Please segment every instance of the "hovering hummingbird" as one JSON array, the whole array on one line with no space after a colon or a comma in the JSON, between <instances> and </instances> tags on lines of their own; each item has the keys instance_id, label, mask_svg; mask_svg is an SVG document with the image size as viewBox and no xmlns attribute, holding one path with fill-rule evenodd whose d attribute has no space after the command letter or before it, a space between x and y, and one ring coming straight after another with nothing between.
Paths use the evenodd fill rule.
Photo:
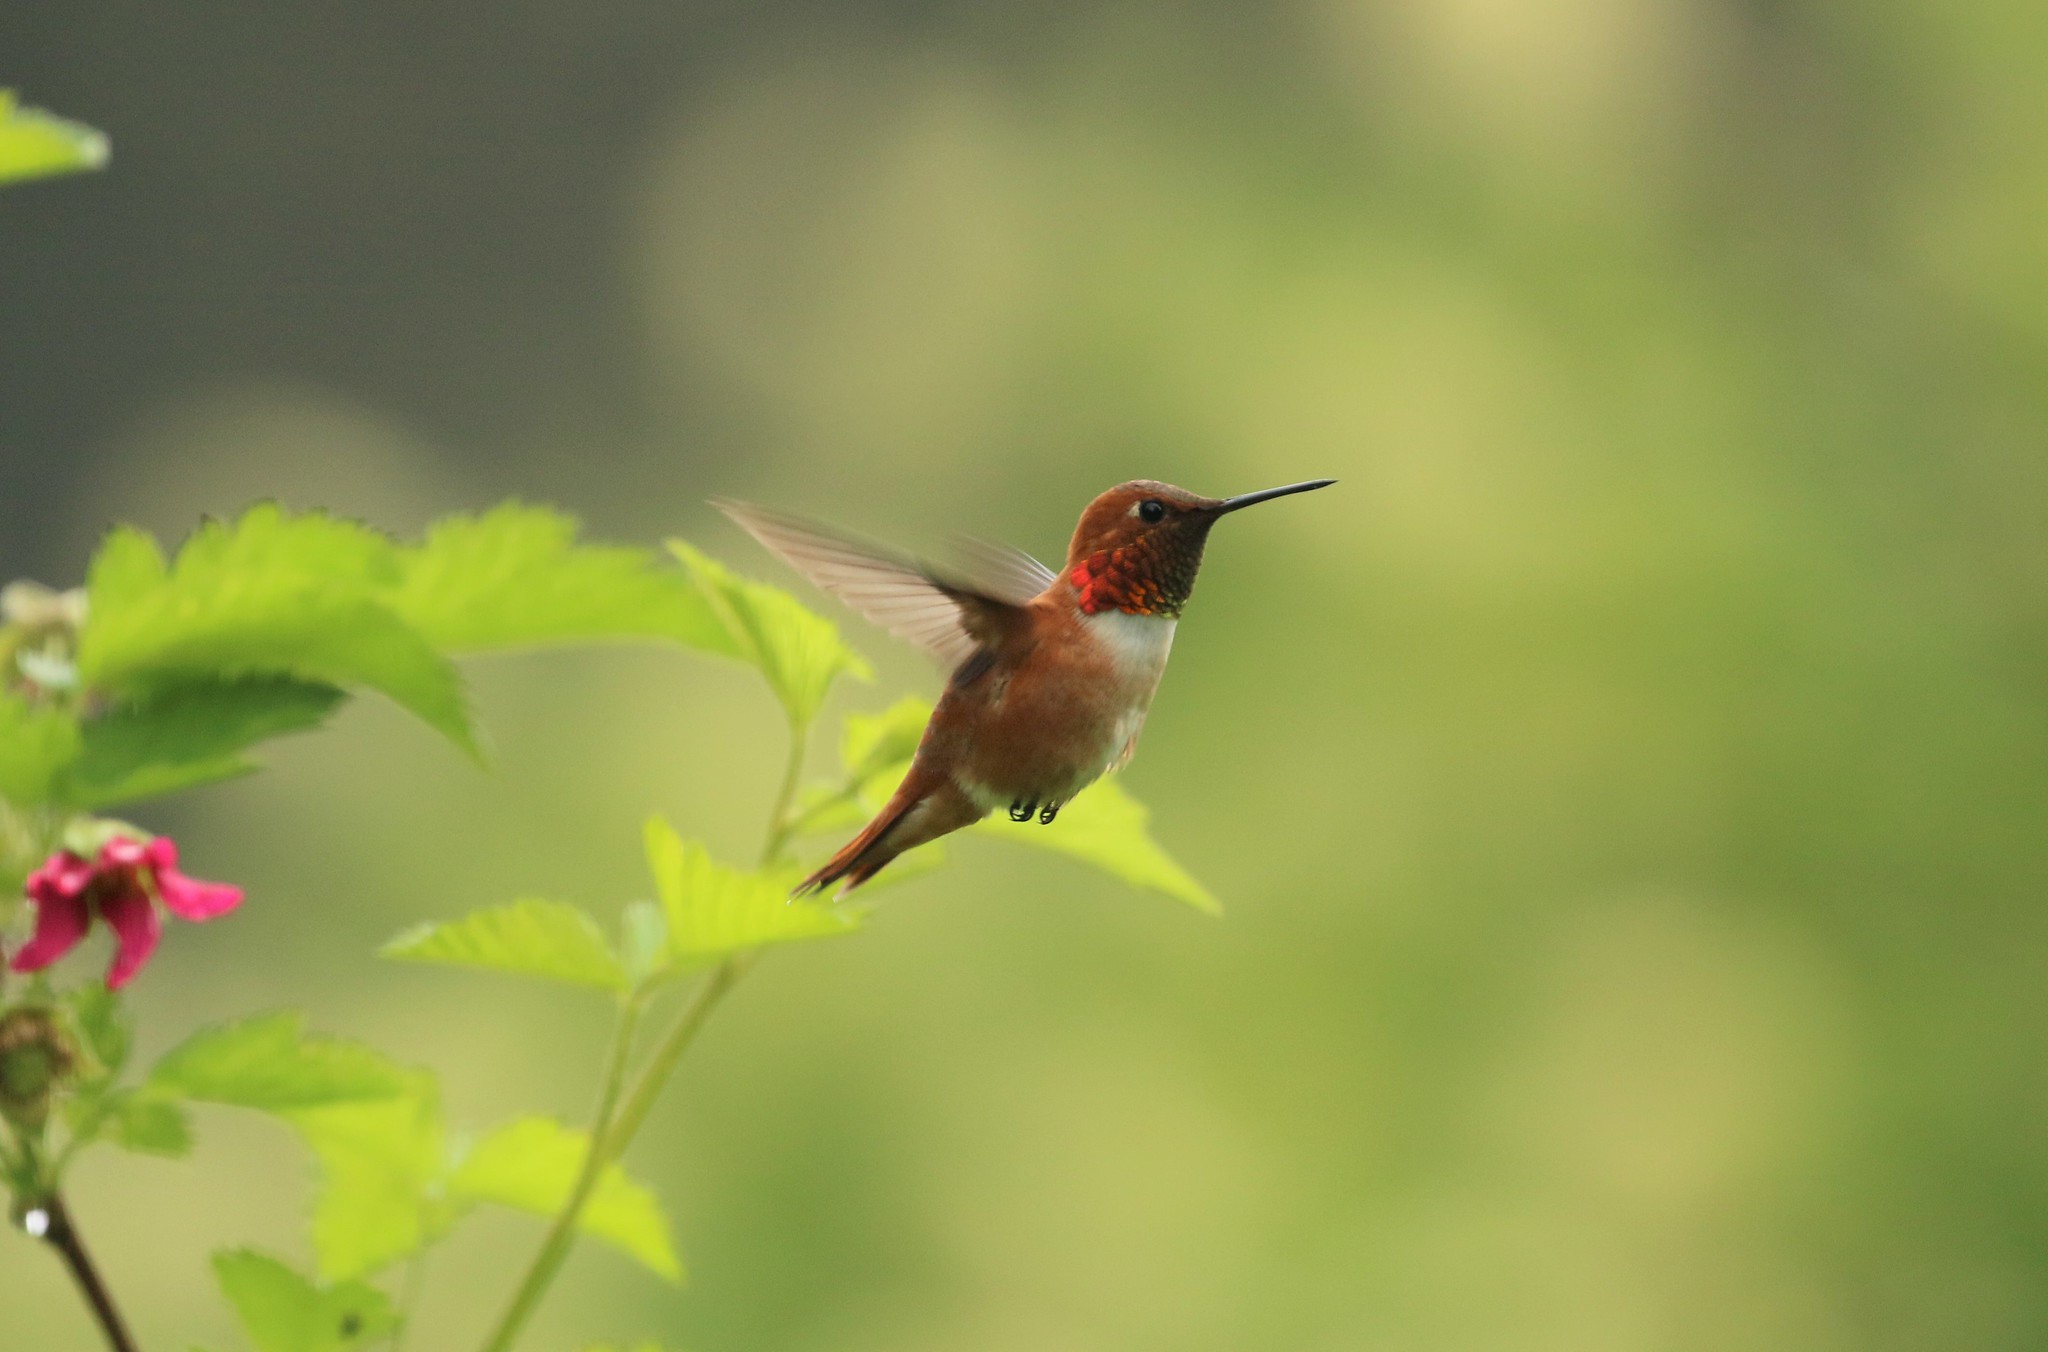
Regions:
<instances>
[{"instance_id":1,"label":"hovering hummingbird","mask_svg":"<svg viewBox=\"0 0 2048 1352\"><path fill-rule=\"evenodd\" d=\"M1334 483L1324 478L1218 500L1149 479L1126 482L1099 495L1083 512L1058 574L1023 552L969 540L969 567L955 574L798 518L727 500L713 503L772 552L875 623L939 655L952 671L903 781L873 821L795 890L801 896L842 881L842 896L906 851L1007 808L1013 821L1051 823L1074 793L1129 760L1167 660L1178 617L1191 594L1209 531L1219 518L1247 506Z\"/></svg>"}]
</instances>

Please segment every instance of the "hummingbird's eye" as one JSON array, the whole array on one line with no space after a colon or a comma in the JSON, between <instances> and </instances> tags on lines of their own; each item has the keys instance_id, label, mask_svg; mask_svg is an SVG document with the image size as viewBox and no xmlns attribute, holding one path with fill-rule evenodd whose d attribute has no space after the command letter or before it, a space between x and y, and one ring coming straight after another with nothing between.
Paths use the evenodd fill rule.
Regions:
<instances>
[{"instance_id":1,"label":"hummingbird's eye","mask_svg":"<svg viewBox=\"0 0 2048 1352\"><path fill-rule=\"evenodd\" d=\"M1136 512L1144 522L1151 523L1156 523L1162 520L1166 513L1165 505L1158 499L1148 499L1141 502Z\"/></svg>"}]
</instances>

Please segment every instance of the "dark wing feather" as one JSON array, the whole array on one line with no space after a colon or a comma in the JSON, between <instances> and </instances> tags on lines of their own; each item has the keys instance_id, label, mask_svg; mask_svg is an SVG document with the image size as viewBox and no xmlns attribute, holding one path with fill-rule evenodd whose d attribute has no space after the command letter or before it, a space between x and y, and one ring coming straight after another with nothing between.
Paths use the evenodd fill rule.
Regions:
<instances>
[{"instance_id":1,"label":"dark wing feather","mask_svg":"<svg viewBox=\"0 0 2048 1352\"><path fill-rule=\"evenodd\" d=\"M778 557L877 625L934 653L954 667L982 648L993 647L1024 617L1021 607L1036 591L1019 593L1028 574L1013 561L987 582L943 577L915 559L870 542L847 537L808 520L737 502L713 499L716 506Z\"/></svg>"}]
</instances>

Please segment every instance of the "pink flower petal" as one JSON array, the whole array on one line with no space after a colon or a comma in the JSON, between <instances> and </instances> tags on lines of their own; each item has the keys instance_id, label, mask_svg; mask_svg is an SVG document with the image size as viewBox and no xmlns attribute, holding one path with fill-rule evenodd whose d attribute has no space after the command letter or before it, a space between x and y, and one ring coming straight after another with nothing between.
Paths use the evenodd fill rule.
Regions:
<instances>
[{"instance_id":1,"label":"pink flower petal","mask_svg":"<svg viewBox=\"0 0 2048 1352\"><path fill-rule=\"evenodd\" d=\"M75 895L36 897L36 927L30 940L15 953L9 965L17 972L33 972L47 967L62 957L78 944L89 928L91 917L90 908L83 898Z\"/></svg>"},{"instance_id":2,"label":"pink flower petal","mask_svg":"<svg viewBox=\"0 0 2048 1352\"><path fill-rule=\"evenodd\" d=\"M141 887L131 887L102 896L99 907L100 914L116 937L117 946L115 958L107 974L106 984L109 990L119 990L144 966L157 946L162 930L162 917Z\"/></svg>"},{"instance_id":3,"label":"pink flower petal","mask_svg":"<svg viewBox=\"0 0 2048 1352\"><path fill-rule=\"evenodd\" d=\"M158 892L166 907L178 916L188 921L203 922L232 910L244 900L243 889L230 885L204 882L187 877L168 867L160 867L155 874Z\"/></svg>"},{"instance_id":4,"label":"pink flower petal","mask_svg":"<svg viewBox=\"0 0 2048 1352\"><path fill-rule=\"evenodd\" d=\"M142 860L153 870L174 869L178 863L179 857L176 843L169 836L159 836L152 839L143 849Z\"/></svg>"},{"instance_id":5,"label":"pink flower petal","mask_svg":"<svg viewBox=\"0 0 2048 1352\"><path fill-rule=\"evenodd\" d=\"M89 862L67 850L51 856L27 878L25 890L30 899L39 905L74 900L83 893L93 874L93 867Z\"/></svg>"},{"instance_id":6,"label":"pink flower petal","mask_svg":"<svg viewBox=\"0 0 2048 1352\"><path fill-rule=\"evenodd\" d=\"M147 858L147 848L143 843L127 837L116 836L106 841L99 852L96 862L103 871L116 868L134 868L143 864Z\"/></svg>"}]
</instances>

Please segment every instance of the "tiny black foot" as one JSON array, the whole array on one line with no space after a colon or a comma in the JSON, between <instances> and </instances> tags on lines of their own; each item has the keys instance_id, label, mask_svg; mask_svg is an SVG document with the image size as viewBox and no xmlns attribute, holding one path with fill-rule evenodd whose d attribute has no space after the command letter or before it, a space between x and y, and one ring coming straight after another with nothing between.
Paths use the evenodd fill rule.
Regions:
<instances>
[{"instance_id":1,"label":"tiny black foot","mask_svg":"<svg viewBox=\"0 0 2048 1352\"><path fill-rule=\"evenodd\" d=\"M1027 822L1031 819L1038 807L1036 801L1026 802L1019 800L1011 804L1008 810L1010 818L1015 822Z\"/></svg>"},{"instance_id":2,"label":"tiny black foot","mask_svg":"<svg viewBox=\"0 0 2048 1352\"><path fill-rule=\"evenodd\" d=\"M1054 821L1062 805L1058 803L1048 803L1039 811L1038 818L1041 825L1049 825Z\"/></svg>"}]
</instances>

